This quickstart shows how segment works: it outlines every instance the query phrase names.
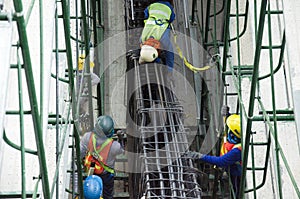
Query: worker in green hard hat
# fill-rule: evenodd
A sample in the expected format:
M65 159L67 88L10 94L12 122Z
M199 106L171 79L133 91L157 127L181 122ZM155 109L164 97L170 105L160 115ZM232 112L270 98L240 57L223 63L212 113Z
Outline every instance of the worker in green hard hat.
M89 175L97 175L101 177L103 181L103 199L113 199L114 181L114 167L116 156L123 153L124 149L120 143L115 141L111 138L114 134L114 122L112 118L107 115L103 115L105 116L100 116L97 120L93 131L85 133L81 140L80 145L81 159L83 159L84 168ZM118 134L119 142L123 138Z

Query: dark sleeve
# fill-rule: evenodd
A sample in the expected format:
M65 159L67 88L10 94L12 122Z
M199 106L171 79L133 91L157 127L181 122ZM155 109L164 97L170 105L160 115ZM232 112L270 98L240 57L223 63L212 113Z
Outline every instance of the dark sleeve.
M149 7L147 7L144 11L144 15L145 19L148 19L149 17Z
M175 19L175 15L173 7L170 7L171 11L172 11L169 22L172 23Z
M233 149L224 155L219 157L207 155L205 155L199 160L201 160L208 163L216 165L220 167L227 167L236 163L237 162L241 161L241 152L238 148L234 148L236 149Z

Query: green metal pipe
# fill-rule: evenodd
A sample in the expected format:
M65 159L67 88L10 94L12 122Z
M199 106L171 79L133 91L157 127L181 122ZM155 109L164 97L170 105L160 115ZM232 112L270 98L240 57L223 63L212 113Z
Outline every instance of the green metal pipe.
M214 52L217 53L218 53L218 49L217 38L217 16L216 11L217 13L216 8L216 0L214 0L214 13L213 18L214 26L213 37L212 35L214 46ZM220 59L219 61L219 57L217 57L217 61L219 64Z
M54 49L53 52L56 53L56 52L61 53L66 53L68 51L65 49Z
M21 114L30 114L33 112L29 110L30 111L23 111L25 110L21 111L20 109L20 111L12 110L10 110L5 112L7 113L5 114L10 115L19 115L20 113L21 112L23 113Z
M37 197L38 187L40 180L40 178L38 178L34 188L32 199L36 199Z
M261 2L261 6L259 22L258 31L256 41L256 46L254 58L253 71L251 86L251 89L249 101L248 115L245 136L245 143L243 147L242 166L241 184L240 189L240 198L243 198L244 190L245 190L246 174L246 169L248 161L249 148L250 138L251 134L252 122L251 118L253 117L254 107L254 102L256 95L256 89L258 78L259 64L261 52L261 47L263 34L266 10L267 0L262 0Z
M257 22L258 24L257 19L257 0L254 0L254 26L255 40L257 39Z
M10 69L18 69L18 65L16 64L11 64L10 67ZM22 70L24 67L23 63L21 66Z
M67 118L66 119L67 123L64 124L67 124L63 127L64 129L62 136L62 138L61 142L60 147L57 152L57 154L56 167L54 176L51 191L51 198L53 197L54 189L56 185L56 190L58 190L57 183L57 181L59 177L59 172L61 159L65 145L66 138L68 134L67 133L68 127L71 123L70 117L71 109L71 105L69 105L68 110ZM59 125L57 124L56 124L57 126ZM57 139L59 139L58 137Z
M228 47L229 39L229 30L230 16L231 0L227 0L225 6L225 22L224 29L224 44L223 55L222 72L224 72L226 71L227 63L227 54L229 46Z
M31 0L30 4L29 5L29 9L28 7L27 14L25 20L25 21L26 27L28 23L33 9L35 2L35 0Z
M279 151L282 158L284 164L288 173L294 188L299 199L300 197L300 192L299 188L297 184L297 182L294 177L292 172L288 164L288 162L281 148L281 146Z
M293 116L276 116L277 121L295 121L295 117ZM264 116L255 116L251 119L254 121L264 121ZM271 121L274 121L275 120L273 116L269 116Z
M285 167L288 172L290 178L292 182L294 189L296 192L299 198L300 198L300 192L298 186L294 177L292 173L288 163L284 154L282 150L282 148L278 142L278 151L279 151L283 161ZM259 104L264 112L264 117L265 115L266 122L269 128L271 133L272 133L273 137L275 136L273 126L273 124L271 123L269 115L265 112L265 109L261 100L259 98L258 100Z
M283 10L270 10L266 12L268 13L266 14L283 14Z
M231 42L235 40L239 37L239 38L243 36L245 33L247 29L248 16L249 6L249 1L247 0L246 4L245 13L246 14L240 15L238 16L245 16L244 19L244 24L243 29L240 34L238 31L237 33L239 33L239 35L236 37L230 39L229 41Z
M44 106L43 98L44 94L43 88L44 86L44 46L44 37L43 20L43 0L39 0L39 19L40 37L40 121L43 122L43 118L44 114L43 110Z
M282 186L281 173L280 168L279 149L278 134L277 127L277 123L276 106L275 87L274 75L273 60L273 51L271 47L269 50L270 64L271 77L270 75L271 81L272 101L273 117L274 133L275 149L275 153L277 165L276 167L277 179L277 184L279 192L279 197L282 198L283 198ZM268 30L269 46L271 46L273 45L272 38L272 27L270 9L270 0L268 3L268 12L269 10L268 17Z
M240 76L247 75L251 75L254 73L251 71L243 71L239 72L235 71L230 72L232 71L227 71L222 74L225 76L231 75Z
M275 113L278 114L294 114L294 111L292 110L275 110ZM271 114L274 112L272 111L266 111L267 114ZM263 111L259 111L259 114L263 114L264 112Z
M70 16L69 19L82 19L82 17L74 16ZM58 15L58 18L63 18L63 15Z
M48 124L55 125L58 123L59 124L67 124L68 122L68 121L64 119L59 119L57 122L57 119L53 118L55 119L50 119L49 117L48 122ZM74 122L72 119L71 124L74 124Z
M11 15L8 13L0 13L0 21L7 21L11 19Z
M59 44L58 39L59 41L58 24L58 10L56 6L55 13L55 51L56 49L55 55L56 57L55 62L56 74L55 83L56 89L55 93L56 93L55 99L56 103L55 107L56 111L55 117L56 121L55 128L56 126L56 135L55 133L56 141L56 165L58 164L59 150L59 146L60 144L59 139L60 137L59 132L60 134L59 125L59 119L61 119L63 118L58 116L60 116L59 109L59 51L58 53L59 48ZM59 179L58 170L56 170L52 185L52 187L50 193L51 198L53 198L54 187L55 189L56 187L56 199L60 198L59 197ZM64 142L60 145L64 146Z
M100 114L104 114L105 112L105 86L104 67L104 48L103 44L104 38L104 23L103 0L100 0L100 7L98 12L99 12L101 17L100 21L99 40L100 47L99 50L99 56L100 68L99 72L100 82L100 86L101 104L101 110Z
M57 78L60 79L58 80L64 83L69 83L69 80L68 79L60 78L61 77ZM51 77L55 78L56 80L56 75L52 73L51 72Z
M201 38L204 38L204 35L203 30L204 32L203 28L204 30L203 25L203 0L201 0L200 5L201 9L200 14L201 12L201 20L200 20L198 11L196 17L197 17L197 21L199 24L199 26L197 26L199 30L201 37ZM207 45L203 42L205 40L203 39L202 39L203 45Z
M240 73L241 58L240 53L241 55L240 51L241 53L240 42L239 27L239 16L240 18L239 9L239 2L240 1L236 0L236 27L237 37L236 36L237 43L237 56L238 60L237 58L238 64L237 62L238 66L237 64L238 68L238 73ZM241 77L239 76L238 76L239 78ZM241 82L240 80L239 82ZM240 86L239 87L240 89ZM240 93L240 90L239 91Z
M210 14L211 0L207 0L206 14L205 21L206 19L205 26L205 30L204 39L204 43L207 43L208 41L208 34L210 30L209 25L210 27ZM206 46L203 47L207 50Z
M256 178L255 171L257 170L255 164L255 154L254 145L250 144L252 153L251 154L252 161L251 164L252 162L252 167L250 169L252 172L252 181L254 189L253 190L253 194L255 199L257 198L256 185ZM251 142L249 143L253 143L254 142L253 139L253 134L251 137ZM246 169L249 170L249 168Z
M81 9L83 28L83 32L85 44L85 54L86 60L84 69L84 73L86 73L88 74L87 79L87 84L89 92L88 93L88 103L89 109L88 107L89 113L89 117L90 121L89 121L92 128L94 127L93 111L92 98L92 87L91 82L90 67L89 62L90 64L90 49L89 44L90 42L88 32L89 26L88 28L87 19L86 12L87 14L86 5L86 0L81 0ZM90 130L92 130L91 128Z
M253 66L251 65L242 65L238 66L234 65L233 68L235 70L239 69L242 70L251 70L252 71L253 70Z
M82 193L82 183L76 184L75 185L75 180L76 176L77 178L82 180L82 174L78 172L76 173L75 169L77 168L81 168L82 167L78 167L78 160L76 163L76 159L81 156L77 154L79 150L74 147L74 139L76 142L76 129L74 129L73 132L72 147L72 161L71 165L72 171L72 187L76 187L75 186L79 187L79 192ZM75 0L75 16L77 17L75 21L75 31L76 41L79 41L79 32L78 15L79 5L78 0ZM79 42L76 42L76 61L75 61L77 73L79 70L78 66L79 50ZM73 188L72 190L71 197L74 198L75 198L75 189ZM77 75L75 80L76 80L77 83L79 81L78 74ZM78 197L81 198L84 196L82 195ZM76 128L75 126L74 124L74 128ZM72 37L71 34L70 37ZM77 107L77 102L76 105Z
M224 2L226 1L222 1L222 6L219 11L215 11L214 14L213 14L208 17L213 17L218 15L222 13L224 9L225 5L224 7L225 3Z
M6 134L5 130L3 130L3 140L11 147L17 150L20 150L21 152L21 146L19 146L8 139L7 135ZM38 155L37 151L36 151L30 149L26 149L25 147L25 152L33 155Z
M20 133L21 159L21 180L22 184L21 188L22 188L21 192L22 194L22 198L26 198L26 177L25 173L26 169L25 164L25 150L24 131L24 119L23 104L23 100L22 75L19 53L19 51L17 51L17 55L18 71L18 78L19 102L20 126Z
M76 100L74 84L74 75L72 59L72 50L70 40L70 20L69 5L67 0L63 0L61 1L62 5L63 19L65 38L65 43L67 51L67 58L68 68L69 82L70 96L72 96L72 113L73 119L79 118L76 109L76 104L77 104ZM76 148L77 164L77 168L81 168L80 155L80 147L79 145L80 141L80 137L78 131L77 133L76 125L74 125L74 132L75 142L77 147ZM83 198L83 194L82 173L81 169L78 169L78 185L79 195L80 199Z
M41 171L43 190L44 198L47 199L50 197L48 174L44 147L43 140L43 135L38 106L33 74L29 48L28 45L28 41L27 37L26 26L23 14L23 6L21 0L14 0L15 11L18 15L16 19L21 44L22 48L22 56L24 64L25 73L27 81L28 88L28 92L30 104L32 111L32 116L35 135L40 167L40 173Z
M71 36L71 39L81 44L84 44L84 42L80 40L75 38L76 37Z
M245 193L251 192L252 191L257 190L264 186L265 182L266 182L268 166L269 158L270 154L271 142L271 134L269 130L268 137L268 142L266 143L256 143L254 144L258 145L262 144L265 145L267 144L266 156L264 166L261 170L265 171L263 172L263 176L262 181L258 186L254 186L254 188L252 189L245 190ZM260 170L256 168L254 168L257 170ZM253 142L252 145L254 145ZM254 160L255 159L251 160L254 161Z
M267 45L269 46L262 46L262 49L269 49L267 50L274 49L281 49L282 47L282 45L271 45L273 46Z
M285 30L284 32L282 42L281 46L280 44L281 48L280 53L279 60L278 64L276 68L273 72L274 74L278 72L282 65L283 61L285 48L286 41ZM271 76L271 72L270 74L268 74L258 78L258 80L261 80L267 78Z

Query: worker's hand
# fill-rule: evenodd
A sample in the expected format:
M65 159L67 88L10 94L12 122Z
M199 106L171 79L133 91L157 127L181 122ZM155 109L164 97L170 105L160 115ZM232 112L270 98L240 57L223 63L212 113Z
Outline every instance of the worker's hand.
M188 151L184 153L184 157L194 159L199 159L203 157L203 154L196 152L192 151Z
M123 139L123 135L122 130L118 130L117 133L118 140L120 143Z
M221 115L224 116L228 116L229 114L229 110L230 110L228 106L227 105L223 105L221 109Z

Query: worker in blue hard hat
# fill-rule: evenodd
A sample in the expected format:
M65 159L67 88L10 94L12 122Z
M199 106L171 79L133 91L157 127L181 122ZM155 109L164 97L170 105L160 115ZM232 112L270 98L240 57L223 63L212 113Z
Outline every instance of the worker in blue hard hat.
M236 114L227 114L228 116L226 120L226 124L228 128L228 132L225 134L223 142L221 148L219 157L207 155L192 151L185 152L185 156L189 158L196 159L212 164L225 169L229 175L234 190L234 194L238 199L239 193L240 180L242 168L241 163L242 157L241 153L242 149L241 144L241 133L240 120L240 116ZM226 111L226 107L222 107L222 112Z
M85 160L83 162L86 172L89 172L89 175L96 175L100 176L103 181L103 199L112 199L114 191L114 175L115 173L114 168L116 156L124 152L122 145L118 142L113 141L112 137L114 134L114 120L109 116L105 115L99 117L96 122L94 130L91 132L85 133L81 140L80 145L81 158ZM118 135L119 141L123 138Z
M170 40L170 33L171 29L170 24L175 20L175 14L173 8L173 1L169 0L165 0L161 1L157 1L151 4L144 10L145 18L145 25L141 37L141 49L139 63L141 64L147 62L161 62L168 66L169 71L172 71L174 63L174 57L173 48L172 44Z

